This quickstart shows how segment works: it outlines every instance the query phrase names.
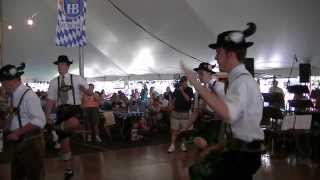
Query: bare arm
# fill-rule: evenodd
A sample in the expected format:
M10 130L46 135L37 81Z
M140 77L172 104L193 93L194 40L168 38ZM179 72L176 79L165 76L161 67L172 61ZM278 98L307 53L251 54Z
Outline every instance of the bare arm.
M50 113L51 113L53 108L55 105L56 101L49 99L47 99L47 105L46 103L45 113L47 121L48 124L52 124L52 121L49 117Z
M79 90L83 93L89 96L93 95L93 91L92 93L89 89L86 89L83 85L79 85Z

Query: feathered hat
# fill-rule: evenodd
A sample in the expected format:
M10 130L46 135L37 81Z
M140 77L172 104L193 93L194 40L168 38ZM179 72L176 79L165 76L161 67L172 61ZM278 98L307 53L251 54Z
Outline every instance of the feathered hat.
M252 35L256 32L256 26L254 23L250 22L251 23L247 23L248 27L246 30L242 31L237 30L227 31L220 33L217 37L217 42L213 44L210 44L209 47L213 49L222 48L234 49L243 48L247 48L253 45L253 42L246 42L246 38Z

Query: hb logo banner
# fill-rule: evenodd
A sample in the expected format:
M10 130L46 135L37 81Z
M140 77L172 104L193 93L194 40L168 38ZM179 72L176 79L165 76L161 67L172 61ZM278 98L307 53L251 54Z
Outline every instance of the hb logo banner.
M83 14L84 6L83 7L84 2L81 0L65 0L63 4L63 10L67 21L72 21L74 19L78 18Z
M85 46L86 42L85 24L86 6L86 0L58 0L58 12L56 32L56 45L66 47Z

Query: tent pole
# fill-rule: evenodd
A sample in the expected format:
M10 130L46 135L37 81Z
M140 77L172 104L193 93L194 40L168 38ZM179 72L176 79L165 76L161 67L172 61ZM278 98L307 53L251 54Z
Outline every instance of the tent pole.
M3 67L4 63L3 55L4 49L3 51L4 45L3 47L4 39L4 20L2 12L2 10L0 10L0 32L1 30L0 34L1 38L0 36L0 67ZM2 1L0 1L0 9L2 9Z
M4 32L4 28L3 21L0 20L0 27L1 25L0 29L1 28L0 32L1 30L0 34L1 38L0 36L0 67L3 67L4 63L3 54L4 50L3 52L3 45L4 39L3 41L4 34L3 36Z
M79 47L79 72L80 76L84 78L84 48L83 47Z

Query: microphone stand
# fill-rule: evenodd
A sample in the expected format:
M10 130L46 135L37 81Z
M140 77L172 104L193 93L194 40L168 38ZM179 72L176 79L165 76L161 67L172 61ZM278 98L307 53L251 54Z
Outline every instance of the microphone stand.
M290 86L290 79L292 74L293 68L294 63L297 62L298 62L297 56L295 54L294 57L294 61L293 59L290 71L288 78L287 85L287 87Z
M292 75L293 68L293 64L294 66L295 62L298 62L298 60L296 55L295 53L294 58L292 62L291 69L290 67L290 72L288 77L287 86L287 90L290 85L290 79ZM291 108L289 104L288 110L289 108L290 113L291 112Z

